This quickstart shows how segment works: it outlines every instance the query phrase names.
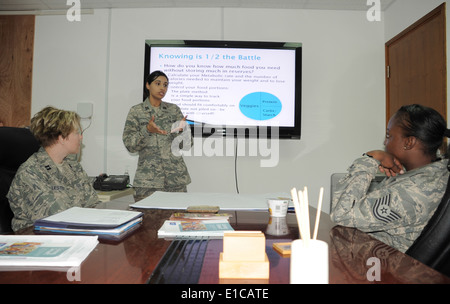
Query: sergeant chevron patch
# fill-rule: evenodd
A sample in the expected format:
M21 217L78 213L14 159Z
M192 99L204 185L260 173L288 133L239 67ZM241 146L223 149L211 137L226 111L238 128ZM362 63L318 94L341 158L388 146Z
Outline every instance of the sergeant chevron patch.
M397 220L401 218L398 214L391 210L390 205L390 194L388 194L388 195L382 198L377 199L377 200L374 205L373 209L373 213L374 215L377 219L386 223L389 223L393 221Z

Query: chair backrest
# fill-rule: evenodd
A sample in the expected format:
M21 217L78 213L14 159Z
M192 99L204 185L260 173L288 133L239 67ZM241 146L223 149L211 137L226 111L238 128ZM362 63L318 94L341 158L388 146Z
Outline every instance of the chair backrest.
M12 231L11 222L13 215L6 197L10 186L16 172L22 163L28 159L31 155L39 149L40 145L28 128L0 127L0 207L0 233L8 233Z
M446 191L438 207L420 235L413 244L405 253L427 265L448 276L450 276L450 176L449 179Z

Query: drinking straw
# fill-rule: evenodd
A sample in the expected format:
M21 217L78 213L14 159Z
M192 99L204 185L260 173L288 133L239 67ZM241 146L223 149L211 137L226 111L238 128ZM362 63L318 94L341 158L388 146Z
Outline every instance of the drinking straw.
M317 210L315 222L314 234L313 235L313 240L316 240L318 232L319 223L320 219L321 207L322 207L323 193L324 189L322 186L320 189L318 205Z
M295 187L291 190L291 194L294 206L296 216L298 224L299 232L300 235L303 240L303 233L304 235L303 229L301 223L302 223L301 216L299 201L298 193Z
M303 200L300 201L301 205L302 218L304 227L305 235L305 245L308 245L311 237L310 230L309 209L308 195L308 191L307 187L304 187L303 196Z
M311 237L310 232L309 209L308 194L308 190L305 186L303 191L299 191L297 192L296 188L291 189L291 194L294 205L300 235L301 239L305 242L305 246L307 246ZM315 240L317 239L318 229L320 220L320 216L322 205L324 188L322 187L320 188L319 197L317 211L315 221L315 225L312 239Z

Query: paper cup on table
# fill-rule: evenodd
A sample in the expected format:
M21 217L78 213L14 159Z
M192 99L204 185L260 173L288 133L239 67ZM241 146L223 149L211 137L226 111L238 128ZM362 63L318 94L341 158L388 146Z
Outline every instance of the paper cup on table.
M290 270L290 284L328 284L329 280L329 266L328 244L322 241L310 239L306 242L300 239L298 240L294 240L291 245Z
M288 205L289 204L288 200L278 199L270 199L268 200L268 204L270 215L270 216L275 217L285 217L287 213Z

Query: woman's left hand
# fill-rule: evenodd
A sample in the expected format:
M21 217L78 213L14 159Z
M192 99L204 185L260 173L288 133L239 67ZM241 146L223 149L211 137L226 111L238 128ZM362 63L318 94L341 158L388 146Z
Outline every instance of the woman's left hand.
M378 150L374 150L376 151L372 151L365 153L368 155L372 157L380 162L379 168L380 172L381 172L387 175L385 176L391 177L395 176L398 174L404 174L404 171L403 166L398 159L391 154L384 151Z
M186 126L186 123L187 115L180 121L179 125L171 130L171 133L175 133L183 131L183 130Z

